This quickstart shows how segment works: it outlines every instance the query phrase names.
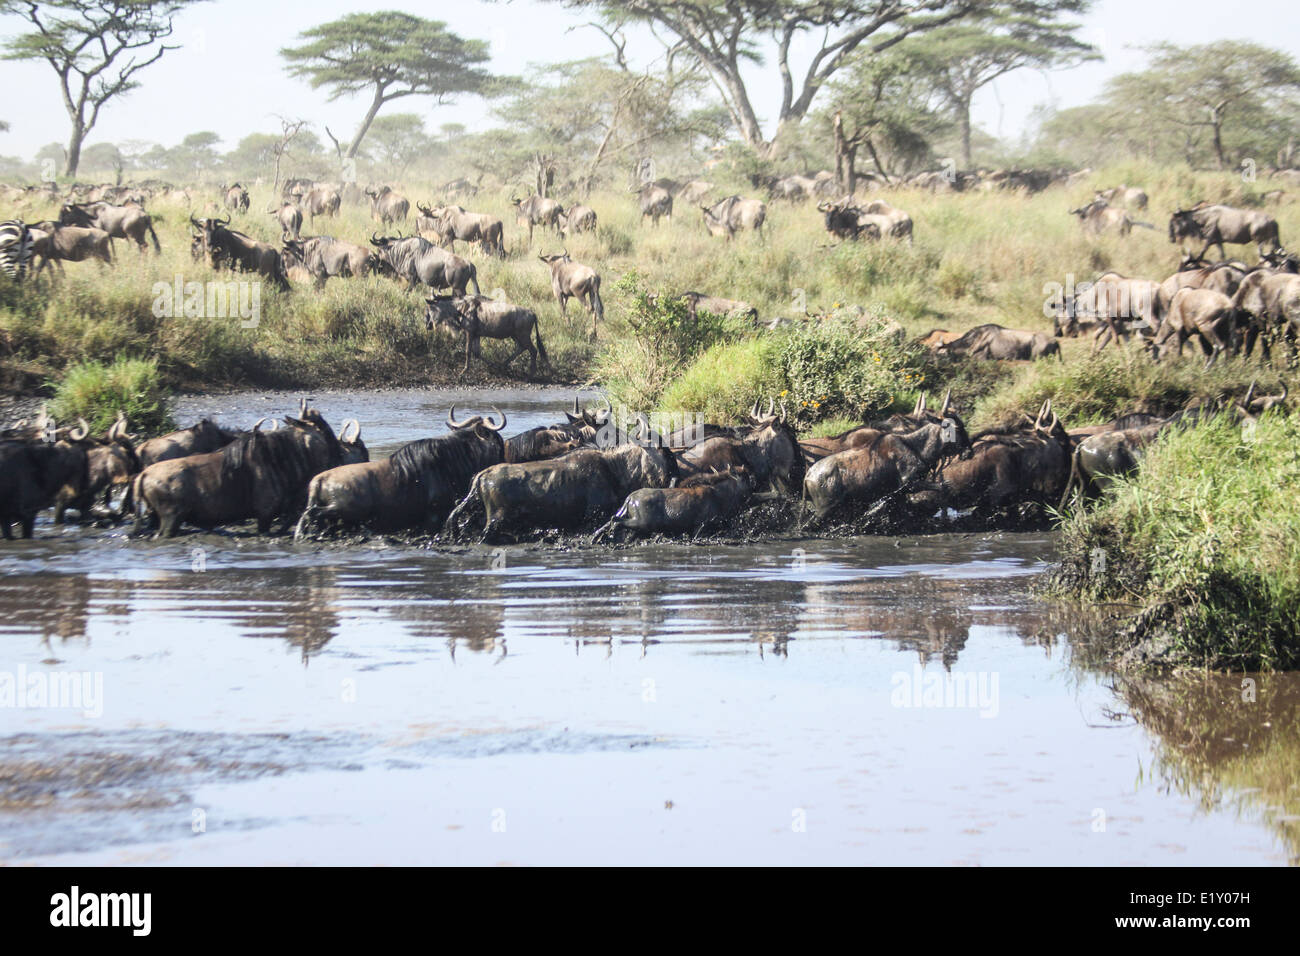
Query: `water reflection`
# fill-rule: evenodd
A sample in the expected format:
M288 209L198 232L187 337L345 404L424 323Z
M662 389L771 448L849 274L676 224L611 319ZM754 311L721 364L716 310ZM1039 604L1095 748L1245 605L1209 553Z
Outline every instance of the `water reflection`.
M1159 677L1116 676L1113 689L1125 712L1116 717L1132 717L1157 741L1157 760L1145 773L1177 793L1194 798L1207 811L1229 806L1243 817L1268 824L1285 847L1292 865L1300 865L1300 674L1199 674Z

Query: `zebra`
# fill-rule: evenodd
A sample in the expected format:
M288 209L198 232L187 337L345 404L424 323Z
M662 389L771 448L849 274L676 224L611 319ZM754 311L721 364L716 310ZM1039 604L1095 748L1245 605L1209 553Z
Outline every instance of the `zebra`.
M21 219L0 222L0 270L11 279L21 281L25 274L32 252L32 240L31 231Z

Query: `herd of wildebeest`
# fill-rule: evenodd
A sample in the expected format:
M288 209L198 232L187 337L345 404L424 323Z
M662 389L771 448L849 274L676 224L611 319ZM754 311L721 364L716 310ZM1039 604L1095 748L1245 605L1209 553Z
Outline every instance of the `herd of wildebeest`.
M1253 385L1246 393L1165 416L1133 412L1104 425L1068 428L1048 401L1031 417L970 435L946 396L936 411L923 394L911 412L857 426L833 437L800 438L782 406L757 401L740 422L703 423L662 435L646 416L615 422L612 410L574 406L553 424L503 438L506 415L447 416L448 434L408 442L387 458L371 461L355 419L336 432L305 398L296 414L239 431L205 421L143 442L123 417L97 437L86 426L60 427L44 415L0 429L0 530L10 539L14 522L30 538L37 513L52 506L58 524L70 509L88 521L135 520L135 531L171 537L184 526L208 529L256 520L258 533L294 531L295 538L341 531L436 533L445 539L514 540L560 531L602 540L654 534L687 535L754 530L759 520L802 531L932 525L960 512L984 521L1044 511L1136 468L1144 447L1164 430L1223 413L1246 422L1286 402L1288 394L1258 395ZM980 359L1061 358L1057 338L1091 332L1097 349L1138 335L1155 359L1195 339L1210 362L1261 345L1263 359L1281 342L1293 363L1300 330L1300 258L1282 248L1276 220L1265 212L1203 202L1171 214L1169 241L1199 244L1163 282L1106 273L1053 303L1056 336L986 324L959 335L938 328L919 341L937 354ZM286 185L281 205L269 207L284 235L279 249L230 228L230 216L190 214L194 258L284 284L295 275L318 285L335 276L389 275L427 290L425 321L464 333L466 369L483 336L514 340L519 354L547 360L534 311L480 295L476 264L453 253L456 242L476 243L488 257L506 256L503 221L453 205L417 204L416 236L371 236L370 249L326 236L302 237L302 219L336 215L349 187L383 224L405 222L411 204L391 187L336 186L294 180ZM57 222L0 224L0 266L20 281L28 264L101 257L113 237L158 246L142 194L109 193L68 197ZM710 183L657 181L636 187L643 221L671 217L674 199L699 203L707 230L717 236L764 232L767 202L734 196L706 205ZM817 207L834 241L912 241L913 219L883 199L866 200L821 198ZM543 256L560 310L574 297L593 315L592 337L603 311L597 270L571 260L567 253ZM1074 213L1090 233L1150 225L1130 218L1148 205L1145 191L1125 185L1101 192ZM567 234L596 228L596 211L535 195L512 198L520 225ZM703 312L759 316L749 303L696 292L681 293L691 318ZM823 195L820 175L798 184L768 183L769 199L813 199ZM1226 244L1256 244L1258 263L1203 258ZM228 209L247 213L248 192L237 183L222 198ZM986 181L1017 189L1018 179Z

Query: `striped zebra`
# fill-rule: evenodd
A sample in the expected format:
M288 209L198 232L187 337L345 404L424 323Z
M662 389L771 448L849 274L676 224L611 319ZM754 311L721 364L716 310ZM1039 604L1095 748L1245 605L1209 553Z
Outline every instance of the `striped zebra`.
M25 275L31 255L32 238L30 230L22 220L10 220L0 223L0 270L11 279L21 281Z

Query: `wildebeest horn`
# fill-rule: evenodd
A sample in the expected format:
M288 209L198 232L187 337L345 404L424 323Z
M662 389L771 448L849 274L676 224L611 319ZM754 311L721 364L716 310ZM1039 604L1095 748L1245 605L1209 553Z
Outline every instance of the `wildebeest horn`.
M940 417L945 416L948 412L950 406L951 392L951 387L949 387L946 393L940 412Z
M579 396L575 392L573 407L573 414L580 414L579 401Z
M913 415L914 417L922 415L925 413L927 405L927 392L923 391L920 394L914 407Z
M272 416L260 418L258 421L253 427L252 432L258 432L263 424L269 421L272 427L268 431L277 431L280 426L280 420Z
M447 416L447 424L454 429L464 428L469 423L469 419L465 422L457 422L454 418L454 412L455 406L453 402Z
M504 429L507 423L507 418L504 412L494 405L492 407L500 419L500 423L494 425L489 417L484 419L484 426L492 431L499 432Z
M300 397L300 413L299 417L305 417L308 407L308 398L304 397Z
M771 418L775 409L775 403L773 398L769 396L768 408L765 417Z
M78 427L69 429L68 436L72 441L79 441L83 440L89 435L90 429L88 424L84 418L77 418Z
M381 243L378 238L376 232L372 232L372 236L370 241L372 245L378 246L382 244Z
M346 419L343 423L338 436L339 441L345 443L354 443L359 440L361 432L361 427L358 420L354 418L352 419ZM355 428L355 433L351 439L346 438L349 428Z
M1257 380L1252 380L1248 390L1244 398L1243 403L1248 409L1256 386Z

